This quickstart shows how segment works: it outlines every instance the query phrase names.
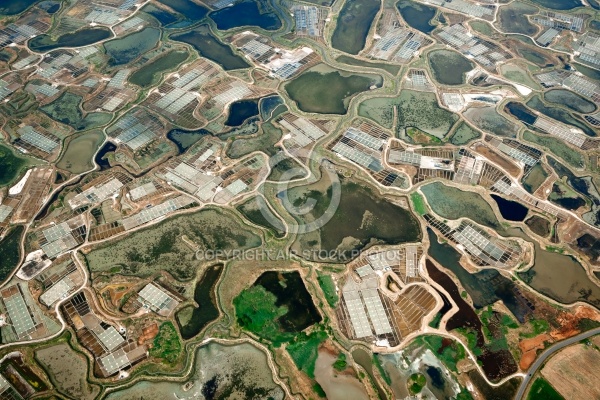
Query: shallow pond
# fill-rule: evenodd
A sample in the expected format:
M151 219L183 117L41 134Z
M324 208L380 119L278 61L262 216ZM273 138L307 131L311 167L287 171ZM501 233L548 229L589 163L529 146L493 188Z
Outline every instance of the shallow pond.
M538 243L530 238L516 227L509 232L511 236L518 236L534 244L535 255L534 266L526 272L518 274L522 279L535 290L562 303L569 304L579 301L587 302L598 307L600 303L600 287L591 281L584 268L577 260L570 256L540 248Z
M386 399L387 395L384 389L380 386L378 382L375 378L373 374L373 362L372 358L373 356L361 348L356 348L351 354L355 362L359 365L366 371L370 378L373 384L376 388L380 399Z
M135 32L124 37L116 39L106 42L103 44L109 57L109 65L114 66L127 64L156 46L160 38L161 34L160 30L152 27L148 27L140 31Z
M216 24L218 30L227 30L239 27L250 26L255 26L267 30L278 30L282 25L278 17L266 3L253 0L243 0L231 6L212 12L209 16Z
M447 186L440 182L434 182L423 186L422 185L421 189L433 211L441 217L449 219L458 219L462 217L468 218L479 224L487 226L494 229L498 229L502 227L489 203L482 196L477 193L462 190L452 186Z
M109 38L113 35L110 30L102 27L86 27L75 32L62 35L55 40L49 35L44 34L37 36L28 42L28 46L32 51L41 52L47 52L54 49L64 47L80 47L90 45Z
M536 3L544 7L557 10L570 10L579 7L584 7L585 5L579 0L532 0L532 2Z
M369 397L365 390L364 386L353 376L342 374L338 374L332 367L336 360L336 357L325 351L319 351L315 366L315 378L326 394L328 400L368 400Z
M436 9L432 7L407 0L400 0L397 5L401 15L408 25L426 34L428 34L435 29L435 26L430 23L436 13Z
M144 88L149 86L159 78L162 73L173 69L177 66L182 63L188 58L189 54L187 51L171 51L148 63L144 64L144 66L132 74L127 80L132 83Z
M561 108L546 106L540 98L539 95L533 97L525 104L529 107L551 118L569 125L572 125L582 130L587 135L592 137L597 136L597 132L586 124L573 116L567 111Z
M537 119L537 115L531 112L526 106L521 103L511 101L506 104L505 109L507 111L518 119L524 123L528 125L533 125Z
M544 100L553 103L567 107L573 111L581 113L593 113L597 108L595 104L580 96L568 90L560 89L554 89L543 93Z
M534 15L539 9L523 2L515 1L508 5L500 7L498 12L499 23L498 25L501 30L507 33L516 33L529 36L534 36L539 30L535 25L531 23L527 17L527 15Z
M256 399L260 398L265 399L283 400L284 396L283 389L274 382L266 354L252 345L247 343L228 346L215 343L210 343L199 348L196 352L195 365L188 382L192 384L192 388L187 391L183 390L185 383L164 381L160 382L154 382L142 381L126 389L108 395L106 399L115 400L138 400L142 398L155 399L168 399L172 398L185 399L214 399L221 398Z
M100 131L93 131L78 136L71 139L57 164L57 167L68 171L72 173L77 174L87 171L93 168L93 159L97 149L102 143L104 139L104 134Z
M306 205L314 202L315 206L307 213L302 216L302 222L310 226L311 222L327 213L332 218L319 230L299 235L293 248L302 253L303 257L311 259L321 257L327 258L326 254L333 254L332 258L338 260L345 257L350 257L355 252L377 243L394 244L418 241L422 235L418 222L415 217L410 211L379 196L372 191L370 187L354 182L345 180L341 181L339 205L333 211L328 209L332 196L333 190L331 184L324 181L314 185L297 187L280 193L278 197L282 198L287 194L291 204L301 210Z
M474 308L481 309L501 299L506 306L521 323L524 323L526 316L532 311L527 307L527 303L518 290L515 284L509 279L500 274L496 269L485 269L473 274L466 270L460 263L461 254L450 245L446 243L439 243L436 235L432 230L428 228L428 233L430 242L429 255L441 265L451 271L459 280L472 299Z
M246 68L250 66L244 59L236 54L231 47L218 40L210 31L209 27L205 25L194 30L180 34L171 36L171 39L192 45L197 52L202 56L221 65L226 70L232 70Z
M436 50L428 53L428 58L435 80L444 85L463 85L466 81L465 74L473 69L475 65L461 54L454 51L446 50Z
M285 90L293 101L295 101L299 109L306 112L310 112L328 114L346 114L350 100L357 94L368 90L373 86L381 86L383 82L381 75L354 74L322 66L324 68L312 69L305 72L285 85Z
M528 192L533 194L544 182L549 176L548 172L538 163L523 177L522 176L521 182L523 186Z
M179 21L185 17L181 16L178 16L161 8L155 6L151 4L148 4L142 8L142 11L145 12L153 17L159 22L162 27L166 27L169 25Z
M337 19L336 27L331 38L331 44L333 48L352 54L357 54L363 49L368 34L374 18L380 8L380 0L348 0L345 3Z
M269 120L277 107L284 104L283 99L277 95L272 96L261 98L259 105L261 118L265 121Z

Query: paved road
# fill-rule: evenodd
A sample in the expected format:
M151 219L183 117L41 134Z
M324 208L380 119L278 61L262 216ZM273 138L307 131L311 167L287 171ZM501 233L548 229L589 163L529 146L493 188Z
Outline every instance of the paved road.
M549 357L554 353L570 345L600 333L600 328L596 328L580 334L560 342L548 348L541 354L530 368L527 374L519 388L515 400L521 400L523 397L531 379L537 370L546 360Z

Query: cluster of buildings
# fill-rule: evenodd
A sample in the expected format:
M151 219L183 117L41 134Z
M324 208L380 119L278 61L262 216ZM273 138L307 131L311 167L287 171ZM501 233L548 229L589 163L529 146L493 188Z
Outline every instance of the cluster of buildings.
M420 330L427 316L431 315L439 303L427 287L421 284L420 265L423 254L423 248L417 244L409 244L399 248L372 251L351 262L350 266L352 271L341 288L341 299L336 311L339 324L343 332L348 338L366 341L380 347L396 347L409 335Z
M286 80L298 75L304 70L314 65L320 61L320 57L309 47L300 47L292 50L284 49L273 44L268 38L261 36L249 31L245 31L233 37L232 43L246 55L250 59L259 66L269 71L270 75L279 79Z

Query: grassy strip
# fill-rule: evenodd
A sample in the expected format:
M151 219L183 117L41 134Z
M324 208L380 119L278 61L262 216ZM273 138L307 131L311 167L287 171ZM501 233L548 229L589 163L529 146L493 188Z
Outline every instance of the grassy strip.
M413 203L414 210L421 216L427 214L427 207L425 203L425 201L422 195L416 192L412 192L414 193L411 193L411 199Z
M331 276L318 273L317 278L319 284L324 294L328 304L334 308L339 300L336 290L335 285Z

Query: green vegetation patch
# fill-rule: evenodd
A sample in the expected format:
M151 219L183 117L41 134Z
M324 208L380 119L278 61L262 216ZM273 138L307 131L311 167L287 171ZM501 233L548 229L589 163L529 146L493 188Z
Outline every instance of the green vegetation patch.
M420 336L416 341L419 345L421 343L427 346L440 360L447 367L454 372L458 372L457 365L458 362L466 357L466 351L460 343L451 339L441 337L441 336L432 335Z
M235 158L240 158L253 152L257 151L261 151L270 156L274 156L279 150L274 145L282 138L282 131L270 122L266 122L261 125L260 132L256 135L252 137L247 137L241 136L238 138L234 138L232 142L226 150L228 157Z
M196 274L197 262L195 253L181 238L185 234L189 241L197 245L200 250L205 251L244 249L255 247L261 244L260 238L239 222L239 217L230 211L208 208L192 214L182 215L166 220L158 224L136 232L115 242L111 242L90 252L86 257L90 271L97 273L109 273L115 267L119 267L121 274L141 276L147 276L162 270L172 273L177 279L186 280L193 278Z
M423 374L419 373L413 373L409 378L407 384L407 385L412 395L420 393L427 383L426 377Z
M439 107L435 94L408 90L403 90L398 98L373 98L366 100L359 105L358 111L359 115L370 119L387 128L392 128L393 122L394 108L397 108L397 129L400 130L412 127L417 128L422 131L439 139L441 139L449 132L451 128L458 119L457 115L449 111Z
M551 232L551 226L550 221L542 217L537 215L533 215L533 216L525 221L525 224L536 234L542 237L547 237Z
M251 222L266 229L277 238L282 238L285 234L285 227L283 223L270 209L265 199L259 195L243 203L237 207L238 211ZM275 227L270 221L278 221L278 223ZM266 214L270 217L268 218L265 214Z
M341 352L336 360L333 365L333 368L338 371L343 371L347 368L348 364L346 360L346 354L342 352Z
M14 153L11 148L0 143L0 187L12 184L17 179L19 175L28 164L28 161Z
M80 108L82 97L73 93L66 91L59 98L39 109L55 120L70 126L77 130L87 130L107 124L112 118L112 113L96 112L88 113L84 116Z
M276 306L277 297L260 285L256 285L242 291L234 300L235 311L238 323L241 327L263 338L265 338L275 343L280 343L291 339L294 335L283 331L278 319L287 313L287 308L283 306Z
M24 230L23 226L19 225L11 230L0 242L0 281L4 281L18 265L20 258L20 248L21 240Z
M306 373L309 377L314 379L315 364L318 357L318 347L328 338L327 333L321 330L316 330L309 334L302 332L293 339L290 343L286 345L286 349L296 365L298 369Z
M541 86L532 78L530 76L526 70L518 65L512 64L505 64L500 67L501 74L508 79L512 81L529 87L535 89L541 89Z
M473 20L468 22L471 28L477 32L489 37L492 37L496 32L492 26L487 22L478 20Z
M434 212L443 218L454 219L465 217L470 219L478 223L498 230L501 226L492 208L478 193L463 191L455 187L447 186L440 182L434 182L421 187L422 191L426 197L429 205Z
M317 277L318 282L325 296L327 302L333 309L336 305L339 300L339 296L337 294L335 284L332 277L328 275L318 272Z
M523 139L543 147L562 159L570 165L577 168L583 168L585 165L585 158L582 153L568 146L560 139L547 135L539 135L526 130L523 134Z
M169 364L175 364L182 353L182 345L176 329L173 323L167 320L160 325L158 334L154 339L152 348L149 350L150 356L162 359Z
M550 383L543 378L540 377L535 380L532 385L527 396L527 400L565 400L550 384Z
M417 192L414 192L410 194L414 209L420 216L427 214L428 210L425 200L421 194Z

